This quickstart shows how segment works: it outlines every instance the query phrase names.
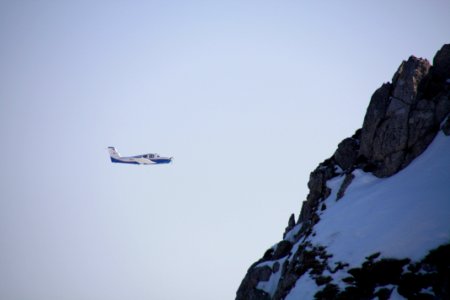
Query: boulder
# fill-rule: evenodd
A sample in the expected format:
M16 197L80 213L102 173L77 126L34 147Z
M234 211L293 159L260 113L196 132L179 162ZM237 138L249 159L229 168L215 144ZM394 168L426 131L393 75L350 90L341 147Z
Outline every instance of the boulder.
M276 248L274 252L272 260L277 260L288 255L293 246L291 242L284 240L283 240L278 243Z
M358 154L359 146L359 141L353 138L345 138L338 146L338 148L334 154L334 158L337 164L345 171L350 170L356 162Z

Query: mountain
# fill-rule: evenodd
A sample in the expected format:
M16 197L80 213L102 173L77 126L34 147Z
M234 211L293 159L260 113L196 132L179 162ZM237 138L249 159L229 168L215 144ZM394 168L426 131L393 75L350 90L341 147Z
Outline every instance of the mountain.
M425 59L411 56L407 61L403 61L390 82L384 84L374 92L367 109L362 128L341 142L332 156L321 163L311 172L308 184L309 193L302 205L298 221L292 214L282 240L266 251L261 259L250 267L237 292L236 300L272 299L450 299L450 44L446 44L436 53L432 64Z

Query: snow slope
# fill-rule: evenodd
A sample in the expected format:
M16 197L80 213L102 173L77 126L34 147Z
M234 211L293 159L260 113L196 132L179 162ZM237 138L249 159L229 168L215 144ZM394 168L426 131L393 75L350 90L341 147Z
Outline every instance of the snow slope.
M360 265L368 255L378 252L384 257L401 258L408 257L414 260L421 260L430 250L450 241L450 138L440 132L427 150L406 168L392 177L380 179L369 173L365 173L360 170L354 170L355 178L348 188L344 197L337 201L335 195L343 178L334 178L327 183L333 192L326 201L327 208L321 216L321 220L315 227L316 235L310 239L313 244L319 244L327 247L327 251L333 254L333 260L346 262L353 266Z

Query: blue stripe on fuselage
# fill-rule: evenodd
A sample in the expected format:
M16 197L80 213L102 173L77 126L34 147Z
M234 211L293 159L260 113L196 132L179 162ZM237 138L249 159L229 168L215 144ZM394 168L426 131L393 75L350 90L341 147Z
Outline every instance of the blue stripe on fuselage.
M149 159L152 161L158 164L170 163L171 161L171 159Z
M116 159L112 157L111 156L111 160L113 163L117 163L132 164L140 164L137 162L128 162Z

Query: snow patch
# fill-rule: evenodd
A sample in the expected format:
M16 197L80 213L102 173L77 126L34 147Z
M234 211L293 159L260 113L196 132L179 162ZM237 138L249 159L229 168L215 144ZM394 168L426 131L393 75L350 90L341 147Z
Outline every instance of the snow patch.
M293 254L297 253L298 249L301 245L303 241L298 241L298 242L294 244L291 250L292 255L291 253L287 258L289 262L290 263L291 263L293 258L294 258L295 255Z
M302 275L293 288L286 297L285 300L311 299L314 299L314 295L318 292L318 287L314 279L312 279L309 273L307 273Z
M398 293L397 288L395 288L392 292L390 296L390 300L406 300L406 298L405 298Z
M298 223L300 224L295 225L286 235L284 239L285 240L290 242L293 243L295 242L295 238L296 236L299 232L302 226L302 223Z
M388 285L375 287L374 294L378 293L381 290L386 288L390 290L392 290L397 287L391 284Z
M422 288L420 292L420 293L424 293L429 294L433 296L434 296L434 292L432 287L427 287L429 288Z
M256 265L255 268L259 268L261 267L268 266L273 269L273 265L277 262L283 263L286 258L285 256L284 258L282 258L278 260L271 260L262 262Z

